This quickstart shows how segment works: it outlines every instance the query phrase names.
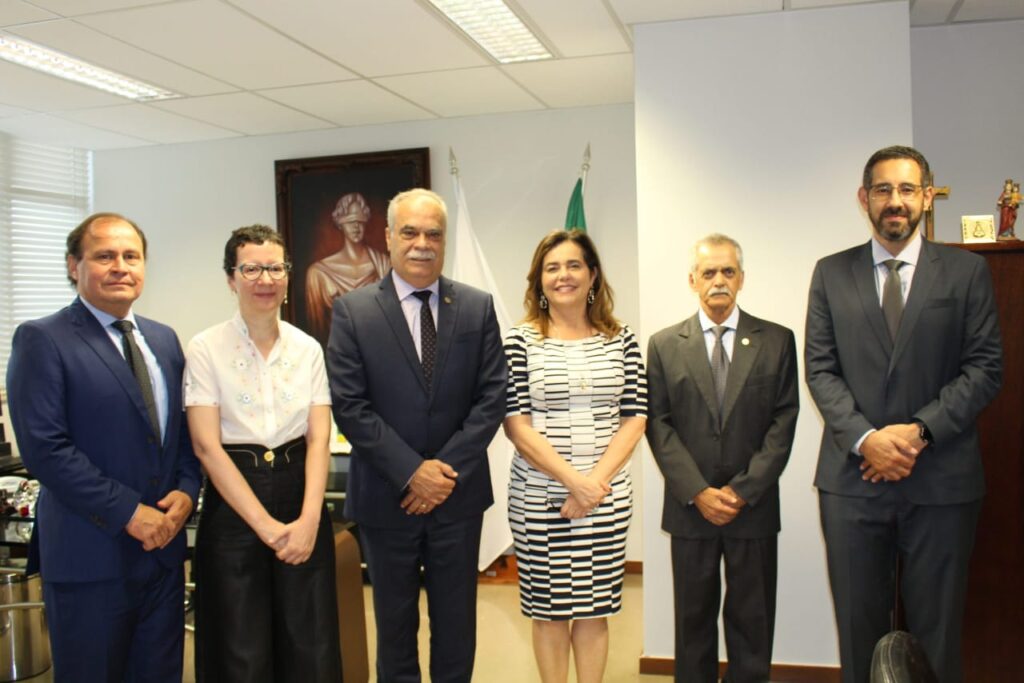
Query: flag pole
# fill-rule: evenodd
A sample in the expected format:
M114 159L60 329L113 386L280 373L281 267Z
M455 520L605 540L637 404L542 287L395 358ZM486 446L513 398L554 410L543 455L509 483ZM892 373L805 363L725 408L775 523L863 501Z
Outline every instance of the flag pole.
M591 148L589 141L584 152L580 175L582 182L582 189L585 193L587 177L590 168Z

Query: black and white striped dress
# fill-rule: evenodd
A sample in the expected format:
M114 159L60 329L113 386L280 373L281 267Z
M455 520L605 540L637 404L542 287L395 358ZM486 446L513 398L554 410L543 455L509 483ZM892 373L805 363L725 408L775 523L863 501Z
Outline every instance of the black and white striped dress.
M612 492L584 519L568 520L558 514L569 492L560 483L531 466L518 452L512 462L509 490L509 519L515 542L523 614L537 620L559 620L600 617L620 611L627 531L631 515L632 487L627 467L612 479ZM511 328L504 342L510 371L507 405L507 415L530 415L533 427L578 471L588 473L599 460L618 428L622 417L647 415L646 378L642 357L634 333L625 327L612 340L599 335L579 340L565 341L542 337L530 324Z

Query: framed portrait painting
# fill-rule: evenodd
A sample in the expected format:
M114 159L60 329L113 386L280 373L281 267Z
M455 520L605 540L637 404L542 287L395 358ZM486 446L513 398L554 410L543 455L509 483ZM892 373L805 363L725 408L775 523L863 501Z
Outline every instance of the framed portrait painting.
M429 147L275 161L278 225L293 264L287 301L283 309L285 319L312 335L326 347L333 299L353 289L373 284L386 274L390 266L385 238L387 205L390 199L399 192L416 187L429 188Z

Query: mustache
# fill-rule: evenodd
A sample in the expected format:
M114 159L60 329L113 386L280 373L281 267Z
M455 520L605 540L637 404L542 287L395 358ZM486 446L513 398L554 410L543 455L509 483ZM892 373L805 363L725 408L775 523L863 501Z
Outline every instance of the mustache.
M427 260L431 261L436 260L437 256L435 251L427 249L413 248L408 253L409 257L418 260Z
M888 208L883 211L881 216L882 218L891 217L900 217L909 218L909 211L905 208Z
M730 295L731 297L732 291L726 286L714 286L709 291L709 295L722 294Z

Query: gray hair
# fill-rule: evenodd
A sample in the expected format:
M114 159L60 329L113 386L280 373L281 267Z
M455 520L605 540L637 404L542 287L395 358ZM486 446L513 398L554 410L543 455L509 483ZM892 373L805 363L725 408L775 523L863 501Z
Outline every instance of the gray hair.
M693 250L693 255L691 267L691 272L696 272L699 258L699 248L704 245L711 246L721 246L727 244L733 246L735 250L740 271L743 272L743 253L742 248L736 240L726 235L719 233L712 233L702 238L695 243Z
M395 225L395 220L398 208L401 203L418 199L426 199L434 202L440 208L442 216L442 227L446 227L448 214L446 205L441 196L430 190L422 188L416 188L401 192L393 197L388 204L387 215L387 221L388 231L393 233Z

